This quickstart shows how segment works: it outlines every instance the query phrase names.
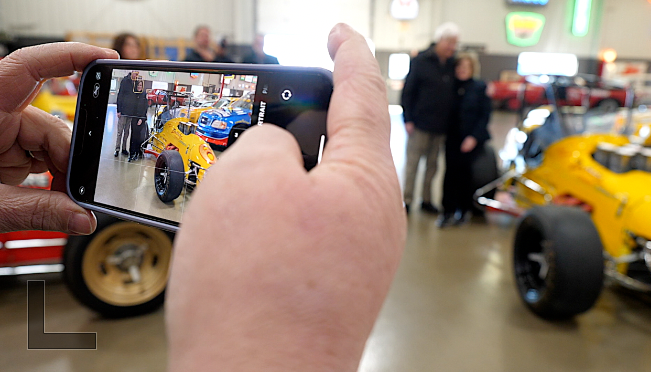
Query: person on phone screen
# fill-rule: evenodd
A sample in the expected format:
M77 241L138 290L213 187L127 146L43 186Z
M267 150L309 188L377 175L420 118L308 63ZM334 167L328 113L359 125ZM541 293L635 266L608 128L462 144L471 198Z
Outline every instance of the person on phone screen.
M456 87L458 97L452 123L447 133L445 148L446 168L444 179L442 204L444 211L437 221L437 226L441 228L460 225L466 222L473 205L473 197L472 164L482 150L485 142L491 138L487 128L490 118L492 107L490 98L486 94L486 85L483 81L473 78L479 62L469 55L462 55L456 61L455 65Z
M143 153L141 147L146 138L145 138L148 131L147 116L147 112L148 106L145 92L144 91L144 80L137 80L134 85L133 110L133 116L130 117L131 134L130 147L130 156L128 160L130 162L137 160L141 157Z
M306 173L297 140L285 130L273 125L258 125L244 132L235 144L220 156L193 194L175 241L174 255L166 298L166 333L168 340L169 371L357 371L366 343L393 280L406 240L406 221L399 183L390 149L390 122L385 82L364 37L346 25L339 24L329 34L328 49L334 61L334 89L328 114L328 142L320 164ZM26 104L41 80L56 76L67 76L99 58L118 58L116 52L77 43L49 44L16 52L0 61L0 201L0 231L36 229L88 234L97 227L93 214L76 205L63 191L70 146L70 130L62 120ZM41 172L48 169L55 175L51 191L15 187L31 172ZM206 228L218 221L221 228Z
M421 210L430 213L439 213L432 200L432 182L437 172L438 156L445 139L445 134L450 124L454 101L454 56L458 42L460 31L454 23L449 22L443 24L436 29L434 35L434 43L426 50L420 53L411 61L409 73L406 77L401 99L406 131L408 135L405 185L404 192L404 201L407 207L407 214L413 200L416 176L421 157L425 157L426 161L425 175L423 182Z
M134 109L133 105L135 93L135 84L139 77L139 71L133 71L129 73L121 80L117 95L117 103L116 108L118 121L117 126L115 150L114 156L117 157L120 153L120 149L122 154L128 156L130 151L127 151L127 142L130 135L130 127L131 119L134 115Z

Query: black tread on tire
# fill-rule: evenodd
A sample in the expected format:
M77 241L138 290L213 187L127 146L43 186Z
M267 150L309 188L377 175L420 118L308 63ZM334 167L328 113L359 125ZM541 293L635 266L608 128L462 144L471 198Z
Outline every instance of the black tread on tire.
M158 157L155 165L154 182L156 192L159 199L165 203L171 202L180 196L185 183L185 170L182 157L178 151L172 150L164 150ZM163 180L163 174L167 174L167 179Z
M603 247L597 231L589 215L579 208L560 206L542 206L533 208L527 212L517 228L514 245L514 275L519 295L529 309L542 318L551 319L567 319L589 310L595 303L602 289L604 277ZM547 266L546 275L544 275L543 266ZM544 258L544 263L539 262Z
M76 299L82 304L108 318L119 318L139 315L151 312L157 309L163 304L165 296L164 290L155 297L147 302L132 306L116 306L108 303L102 300L92 293L88 287L82 272L82 262L88 246L97 236L101 231L117 223L124 223L125 221L100 213L96 213L98 223L96 231L93 234L85 236L70 236L63 253L63 260L64 266L63 277L66 285ZM174 233L164 232L170 240L170 245L174 238Z

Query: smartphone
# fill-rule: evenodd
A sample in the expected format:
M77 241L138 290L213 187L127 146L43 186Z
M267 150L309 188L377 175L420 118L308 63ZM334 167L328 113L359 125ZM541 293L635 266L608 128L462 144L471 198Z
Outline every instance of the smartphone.
M211 166L217 162L223 151L234 144L242 133L253 126L269 123L282 127L294 135L300 146L306 169L311 169L319 163L326 143L326 116L333 88L331 72L322 69L264 65L147 61L97 60L86 67L81 79L73 131L66 187L70 197L85 208L172 231L176 231L193 192Z

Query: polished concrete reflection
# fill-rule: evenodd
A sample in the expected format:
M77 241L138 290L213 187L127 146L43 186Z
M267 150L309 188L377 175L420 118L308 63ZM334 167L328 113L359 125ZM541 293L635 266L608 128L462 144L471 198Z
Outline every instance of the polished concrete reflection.
M486 371L651 371L651 301L626 291L609 287L602 294L595 308L571 321L556 323L544 321L527 311L517 296L512 278L510 245L513 238L513 229L503 217L500 224L473 223L454 229L440 230L435 227L436 216L426 215L415 207L409 218L409 235L404 257L393 285L367 346L360 368L362 372ZM26 351L26 277L0 280L0 372L25 371L164 371L166 355L163 311L133 319L109 320L100 318L74 301L57 275L37 277L45 279L45 329L49 332L97 332L98 347L97 351ZM511 114L495 113L492 126L496 146L515 120ZM398 154L404 150L404 132L398 117L394 117L393 140L398 168L405 161Z

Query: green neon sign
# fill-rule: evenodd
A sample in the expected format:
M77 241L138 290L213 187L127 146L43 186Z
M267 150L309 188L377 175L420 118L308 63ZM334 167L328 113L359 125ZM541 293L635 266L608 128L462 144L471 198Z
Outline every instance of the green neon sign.
M506 15L506 30L508 43L520 47L526 47L535 45L539 42L545 23L545 17L539 13L527 12L512 12Z
M589 30L591 8L592 0L575 0L574 12L572 26L572 31L573 35L580 37L586 36Z

